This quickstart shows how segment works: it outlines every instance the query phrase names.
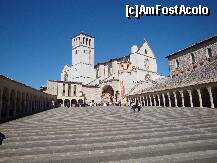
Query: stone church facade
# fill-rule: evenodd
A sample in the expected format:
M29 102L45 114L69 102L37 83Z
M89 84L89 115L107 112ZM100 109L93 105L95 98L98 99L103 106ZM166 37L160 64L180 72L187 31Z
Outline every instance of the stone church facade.
M140 102L144 106L151 106L174 107L202 107L217 108L217 36L215 36L203 41L172 54L168 56L169 65L170 73L169 77L159 80L151 85L147 87L142 86L134 92L127 96L129 104L135 101Z
M110 103L114 103L119 101L126 102L126 97L131 93L137 89L139 85L144 84L148 86L153 84L156 80L165 78L157 73L157 65L155 56L147 41L145 40L140 47L133 45L129 54L125 56L118 58L114 58L109 60L105 62L94 64L94 49L95 51L94 42L95 37L82 33L80 33L72 38L72 65L65 65L60 75L61 80L48 80L47 88L44 92L57 96L58 101L63 105L68 106L74 106L78 104L89 104L90 102L101 103L109 102Z

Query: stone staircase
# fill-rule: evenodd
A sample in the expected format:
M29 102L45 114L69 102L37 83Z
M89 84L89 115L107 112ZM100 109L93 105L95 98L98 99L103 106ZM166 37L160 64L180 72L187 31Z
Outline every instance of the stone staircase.
M67 162L84 163L107 162L112 163L121 162L125 163L144 162L166 162L205 162L217 162L217 110L194 108L171 108L149 107L143 108L140 113L134 113L127 107L111 107L97 107L75 108L65 109L67 108L57 108L2 124L0 126L0 131L4 133L7 138L0 147L0 162L39 162Z

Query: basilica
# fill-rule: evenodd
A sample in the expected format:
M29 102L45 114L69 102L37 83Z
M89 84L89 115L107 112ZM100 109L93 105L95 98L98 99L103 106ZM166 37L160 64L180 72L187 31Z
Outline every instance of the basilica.
M165 77L157 73L157 67L156 58L151 48L146 40L139 46L135 45L131 46L131 51L123 57L117 58L113 58L107 61L95 64L94 63L94 49L95 51L94 42L95 37L82 33L80 33L71 38L72 44L72 64L64 66L60 75L60 80L48 80L46 89L43 91L46 93L57 96L58 103L63 106L74 106L93 103L97 104L101 103L115 103L119 102L127 104L127 99L126 97L134 92L138 89L140 85L147 87L153 85L156 80L165 78Z

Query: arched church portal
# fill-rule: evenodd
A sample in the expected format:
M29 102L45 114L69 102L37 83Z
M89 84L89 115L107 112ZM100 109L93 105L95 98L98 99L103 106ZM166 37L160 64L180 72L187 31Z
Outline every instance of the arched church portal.
M101 101L104 102L113 102L114 94L114 88L113 90L112 86L108 85L106 85L102 88L102 92Z

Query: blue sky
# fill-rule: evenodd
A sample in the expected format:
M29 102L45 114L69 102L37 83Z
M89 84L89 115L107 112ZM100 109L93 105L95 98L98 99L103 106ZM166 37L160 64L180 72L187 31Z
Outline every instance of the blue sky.
M95 36L95 63L100 62L116 57L120 57L129 54L131 45L135 44L139 45L143 42L144 38L148 41L156 56L157 60L159 74L168 75L168 63L165 57L171 53L207 38L217 34L217 1L211 0L192 0L191 2L187 0L144 0L140 1L120 0L29 0L0 0L0 73L13 79L31 86L37 88L46 83L48 79L59 80L61 70L65 64L71 64L71 42L70 37L82 31L85 33ZM211 15L207 17L195 16L191 17L181 16L169 17L164 16L156 17L143 17L139 20L135 19L128 20L125 16L125 5L130 5L143 4L146 6L150 6L158 4L165 6L183 5L192 6L203 5L209 7L211 11Z

